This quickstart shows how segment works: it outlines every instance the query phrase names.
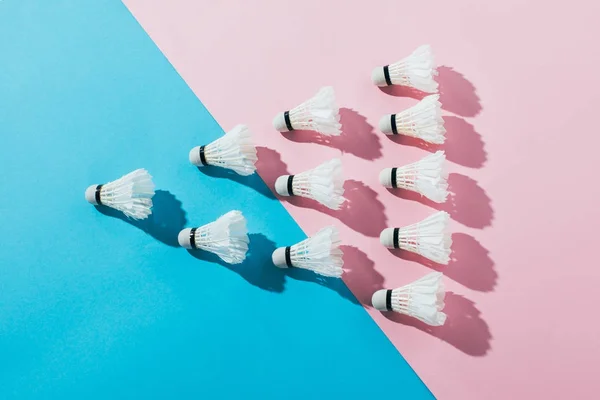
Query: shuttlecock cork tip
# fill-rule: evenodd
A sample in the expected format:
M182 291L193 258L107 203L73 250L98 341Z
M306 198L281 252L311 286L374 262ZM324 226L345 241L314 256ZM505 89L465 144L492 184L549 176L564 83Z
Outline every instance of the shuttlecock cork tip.
M190 163L196 166L201 167L203 166L200 155L200 146L197 146L190 150L189 155L189 159Z
M391 114L387 114L389 115L385 115L380 119L379 124L379 128L384 134L388 135L392 135L393 133L391 121Z
M387 306L386 297L387 299L387 291L386 289L382 289L377 291L372 295L372 305L376 310L383 311L388 311Z
M286 125L285 117L283 112L281 112L277 114L273 120L273 126L277 131L282 132L288 132L287 123Z
M393 186L391 180L391 174L392 168L385 168L380 172L379 177L380 184L387 188L392 188Z
M96 200L96 189L98 185L91 185L86 189L85 194L85 198L87 202L94 205L98 205L98 203Z
M278 177L275 183L275 189L277 193L281 196L289 196L291 195L289 191L288 190L288 183L289 175L285 175Z
M383 67L376 67L372 72L371 77L374 84L379 87L383 87L388 86L386 81L384 72Z
M178 235L178 242L181 247L188 249L192 249L191 240L190 233L191 235L191 230L190 228L186 228L182 230L181 230Z
M287 266L285 254L285 248L277 248L272 254L272 260L274 265L280 268L287 268Z
M381 232L380 236L380 240L381 244L387 248L394 248L394 228L386 228Z

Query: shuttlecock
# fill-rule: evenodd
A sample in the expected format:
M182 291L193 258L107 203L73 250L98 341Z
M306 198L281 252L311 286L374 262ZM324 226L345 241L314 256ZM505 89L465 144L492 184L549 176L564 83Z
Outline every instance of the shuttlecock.
M112 182L99 185L93 185L87 188L85 192L85 199L90 203L94 205L103 205L118 210L130 218L137 220L145 219L151 214L152 202L155 187L152 181L152 176L144 169L138 169Z
M449 219L449 213L440 211L433 214L422 221L402 228L388 228L383 230L380 236L380 240L383 245L388 248L398 248L418 254L440 264L448 264L450 257L452 241L451 234L446 232Z
M257 160L257 154L256 149L251 139L251 131L244 125L237 125L236 127L218 139L207 145L194 147L189 154L189 159L191 163L199 167L210 165L230 169L241 175L245 176L250 175L256 171L255 164Z
M240 211L230 211L213 222L197 228L187 228L182 230L178 236L178 241L181 246L187 249L199 249L213 253L220 257L224 261L230 264L238 264L244 261L248 248L249 239L247 233L246 220Z
M391 290L382 289L374 293L372 297L372 304L374 308L380 311L392 311L410 316L416 318L425 323L432 326L439 326L444 325L446 318L446 314L441 311L444 307L444 301L445 293L441 272L433 272L405 286Z
M343 185L344 181L341 161L338 159L334 159L320 165L313 169L301 173L297 175L285 175L278 177L275 183L275 189L278 194L282 196L299 196L315 200L329 208L335 210L339 209L346 199L343 197L344 191Z
M341 134L341 126L340 122L339 109L336 104L334 91L332 87L322 87L315 96L296 107L290 110L279 114L274 118L273 123L274 128L280 132L284 132L296 130L308 130L315 131L327 136L337 136Z
M431 154L416 162L397 168L386 168L381 171L379 177L380 182L384 187L391 188L400 188L413 191L418 193L437 203L441 203L445 202L448 195L447 172L444 167L445 159L445 155L444 151L437 151L435 154Z
M433 79L437 72L433 55L429 45L423 45L418 48L410 55L399 61L393 64L375 68L372 73L372 79L374 84L381 87L391 85L400 85L414 88L423 92L434 93L438 91L438 83Z
M273 252L272 257L273 263L277 266L281 268L295 267L310 270L321 275L331 277L341 277L343 264L343 253L339 246L340 243L338 231L335 227L331 226L322 229L313 236L302 241L292 246L277 249Z
M379 124L380 130L387 135L393 135L400 134L417 138L433 144L444 144L446 131L444 127L444 120L441 113L441 105L438 94L427 96L414 106L397 114L386 115L381 118Z

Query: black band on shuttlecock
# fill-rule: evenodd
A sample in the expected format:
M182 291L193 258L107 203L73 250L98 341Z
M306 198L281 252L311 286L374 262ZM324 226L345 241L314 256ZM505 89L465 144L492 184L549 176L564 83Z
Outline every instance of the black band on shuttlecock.
M393 188L397 188L397 168L392 168L391 171L391 184Z
M393 134L395 135L399 134L398 133L396 122L396 114L391 114L391 129Z
M189 235L190 245L192 249L197 249L197 247L195 243L195 236L197 229L198 228L192 228L190 231L190 237Z
M390 78L389 69L389 65L386 65L383 67L384 77L387 84L388 85L392 85L391 76Z
M201 164L205 166L208 165L207 160L206 162L205 151L205 146L200 146L199 151L200 158Z
M292 196L294 195L293 190L293 183L294 175L290 175L288 176L287 185L287 190L289 195Z
M102 204L101 201L101 190L103 186L104 185L98 185L95 190L95 200L98 205Z
M386 290L386 310L388 311L392 311L392 290Z
M399 228L394 228L393 235L393 244L395 249L399 248Z
M294 129L291 123L290 117L289 115L289 111L285 111L284 114L284 118L286 126L288 130L289 131L293 131Z
M287 267L292 267L291 254L291 247L289 246L285 248L285 259Z

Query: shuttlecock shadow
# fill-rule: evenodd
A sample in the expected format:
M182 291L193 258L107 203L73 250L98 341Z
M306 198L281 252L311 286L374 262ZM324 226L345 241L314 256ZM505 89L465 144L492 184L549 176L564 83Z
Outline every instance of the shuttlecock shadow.
M382 92L388 95L396 97L406 97L415 99L420 101L421 100L428 95L432 93L426 93L416 89L410 87L398 85L389 85L391 86L379 87Z
M321 276L311 271L295 268L290 268L286 270L287 276L293 279L317 283L318 284L336 292L342 297L357 305L362 304L369 305L373 292L381 288L383 282L383 278L379 273L374 270L374 262L368 258L366 254L357 248L352 246L343 245L339 247L343 252L344 265L342 279Z
M473 117L477 115L481 112L482 108L479 97L476 92L476 88L470 81L466 79L464 75L447 66L440 66L438 69L438 75L436 79L439 84L440 101L443 109L458 115L465 117Z
M285 285L285 272L273 265L271 261L272 254L276 248L275 243L262 234L253 234L252 232L249 236L249 248L247 256L243 263L239 264L229 264L224 261L214 254L206 251L198 250L187 250L191 255L200 260L217 264L226 268L238 274L249 283L261 289L272 292L280 293L284 291Z
M354 277L358 273L360 269L364 269L363 273L363 277L367 277L369 273L369 267L372 271L373 263L367 256L367 255L355 247L349 246L339 246L344 253L344 272L342 275L343 280L338 278L333 278L320 275L308 270L297 268L291 268L285 269L286 275L292 279L308 282L312 282L332 290L353 304L359 305L363 300L355 296L356 292L352 292L345 282L350 278ZM365 281L362 285L366 286ZM383 277L380 277L383 282Z
M266 185L272 196L274 196L273 193L274 183L279 176L288 174L287 169L287 165L282 161L281 156L278 152L270 148L258 146L257 149L257 155L258 159L256 163L257 170Z
M417 193L412 191L401 189L388 189L389 192L398 197L407 200L416 201L429 206L435 209L448 212L452 219L468 227L482 229L491 225L493 220L494 214L491 204L491 200L484 190L478 185L476 181L464 175L456 173L453 173L448 176L449 195L445 203L436 203Z
M439 150L444 150L447 160L457 164L472 168L481 168L487 160L487 154L485 150L485 145L480 134L476 132L474 126L461 118L453 116L444 116L446 132L446 138L445 143L441 145L431 144L420 139L403 135L387 135L388 139L396 143L419 148L431 152L435 152Z
M332 210L313 200L295 196L286 197L278 196L282 201L286 201L295 206L303 208L311 208L336 218L355 231L371 237L377 237L386 226L387 220L384 211L384 206L378 199L377 193L372 189L363 183L355 180L346 180L344 186L345 191L344 196L347 200L340 210ZM263 180L272 189L277 178L283 175L289 175L286 164L282 162L280 154L276 151L265 147L258 147L259 161L257 165Z
M246 186L254 190L264 196L271 199L275 199L275 197L269 188L265 184L257 173L247 176L242 176L229 169L211 166L207 166L203 167L197 167L200 172L210 177L221 179L228 179L239 184Z
M374 160L382 156L382 147L379 136L375 132L373 126L368 123L366 118L354 110L347 108L340 108L340 118L342 126L342 132L340 136L325 136L313 131L295 131L283 133L286 138L292 141L300 143L314 143L338 149L344 153L348 153L367 160Z
M445 66L440 66L438 69L438 76L434 79L439 83L438 91L442 105L442 109L464 117L473 117L481 113L482 107L474 85L461 74L452 68ZM417 100L421 100L432 93L425 93L415 89L398 85L392 85L378 88L388 95L399 97L409 97Z
M446 132L446 140L443 146L446 156L448 160L457 164L472 168L481 168L487 160L487 155L482 137L475 129L473 125L461 118L453 116L444 116Z
M371 298L374 292L375 292L383 287L384 280L383 276L374 269L374 262L366 254L356 247L344 245L339 247L344 253L344 270L343 279L346 284L360 303L367 307L371 307Z
M492 336L488 325L482 317L480 312L473 302L460 295L451 292L447 292L445 298L445 306L443 310L447 315L447 319L444 325L439 327L432 327L412 317L393 312L383 312L382 314L388 319L397 323L413 327L436 337L453 346L467 355L479 357L484 356L490 351Z
M134 220L127 217L123 213L111 208L102 205L96 206L97 210L103 214L112 217L120 219L142 230L161 242L173 247L179 247L178 240L178 233L182 230L186 223L186 212L181 208L182 204L174 195L167 191L161 190L157 190L152 199L153 204L152 213L146 220Z
M291 279L302 281L315 283L334 291L344 298L357 305L359 304L357 300L345 284L342 279L338 278L322 276L311 271L299 268L291 268L284 269L286 275Z
M336 218L347 226L356 231L370 237L378 237L381 231L386 227L387 219L384 212L385 208L379 200L376 192L368 186L359 181L353 180L346 180L344 184L346 202L342 206L340 210L332 210L313 200L294 196L281 198L286 200L293 205L304 208L311 208Z
M390 249L389 251L396 256L405 260L419 263L432 269L443 273L445 276L470 289L485 292L493 291L497 283L498 275L494 268L495 264L489 255L489 251L482 246L476 239L469 235L462 233L454 233L452 236L452 243L450 261L447 265L442 265L434 262L418 254L398 249Z

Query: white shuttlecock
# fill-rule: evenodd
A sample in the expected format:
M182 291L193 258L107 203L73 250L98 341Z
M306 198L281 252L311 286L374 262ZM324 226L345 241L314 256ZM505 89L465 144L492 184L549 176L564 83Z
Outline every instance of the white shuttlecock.
M112 182L99 185L93 185L87 188L85 192L85 197L88 202L94 205L104 205L122 212L128 217L137 220L145 219L151 214L152 202L155 187L150 174L144 169L138 169Z
M398 248L418 254L440 264L448 264L450 257L452 241L451 234L447 232L447 228L449 220L449 213L440 211L433 214L422 221L402 228L387 228L382 231L380 236L380 240L383 245L388 248Z
M293 267L307 269L324 276L333 277L341 277L343 264L343 253L339 246L340 242L337 228L331 226L322 229L313 236L302 241L292 246L277 249L273 252L272 259L274 264L281 268Z
M251 131L244 125L237 125L236 127L218 139L207 145L194 147L189 154L189 159L191 163L199 167L210 165L230 169L241 175L245 176L253 174L256 170L255 163L257 160L257 154L256 149L251 139Z
M341 161L338 159L334 159L320 165L313 169L301 173L297 175L285 175L278 177L275 183L275 189L278 194L282 196L299 196L315 200L329 208L338 211L346 199L343 197L344 191L344 181Z
M391 290L382 289L374 293L372 297L372 304L374 308L380 311L392 311L410 316L416 318L425 323L432 326L439 326L444 325L446 318L446 314L441 311L444 307L444 303L445 291L442 279L442 273L438 272L433 272L405 286Z
M442 203L446 201L448 195L447 172L444 167L445 160L446 160L444 151L437 151L435 154L431 154L416 162L397 168L386 168L381 171L379 177L380 182L384 187L391 188L399 188L413 191L418 193L437 203Z
M182 230L178 236L178 241L181 246L187 249L199 249L213 253L220 257L224 261L230 264L237 264L241 263L245 260L248 249L249 238L247 233L246 220L240 211L230 211L213 222L198 228L187 228Z
M446 131L444 127L444 119L442 118L441 107L439 100L439 95L435 94L427 96L414 106L397 114L386 115L381 118L379 124L380 130L387 135L393 135L400 134L413 137L434 144L444 144Z
M332 87L322 87L315 96L296 107L290 110L279 114L274 118L273 123L274 128L280 132L284 132L296 130L309 130L317 132L327 136L339 136L341 132L339 109L336 104L334 91Z
M372 73L372 77L373 83L380 87L391 85L399 85L413 88L428 93L435 93L438 89L438 83L433 79L437 74L433 54L429 45L423 45L418 48L410 55L399 61L393 64L375 68Z

